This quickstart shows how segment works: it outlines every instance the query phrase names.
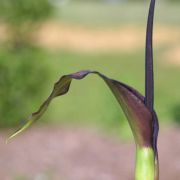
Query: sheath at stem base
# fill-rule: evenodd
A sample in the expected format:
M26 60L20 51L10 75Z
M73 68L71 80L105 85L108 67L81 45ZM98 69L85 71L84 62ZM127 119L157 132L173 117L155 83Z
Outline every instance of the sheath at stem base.
M136 154L136 163L135 176L135 180L154 180L155 176L155 167L154 160L155 160L154 156L154 152L152 148L148 147L137 147Z

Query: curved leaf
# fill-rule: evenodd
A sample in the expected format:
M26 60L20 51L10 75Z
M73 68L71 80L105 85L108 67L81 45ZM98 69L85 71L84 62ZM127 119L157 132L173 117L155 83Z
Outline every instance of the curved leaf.
M62 76L59 81L55 83L54 88L52 92L45 102L40 106L39 110L31 115L28 120L26 124L12 135L12 136L9 137L12 138L27 128L34 122L40 118L43 115L53 98L66 94L69 90L72 79L80 80L87 76L89 74L96 74L102 78L111 90L114 95L121 106L125 114L126 115L134 136L137 145L142 146L152 146L153 144L153 113L151 113L145 105L144 102L144 97L137 91L133 88L125 84L115 80L111 79L100 73L96 71L92 71L86 70L88 71L82 71Z

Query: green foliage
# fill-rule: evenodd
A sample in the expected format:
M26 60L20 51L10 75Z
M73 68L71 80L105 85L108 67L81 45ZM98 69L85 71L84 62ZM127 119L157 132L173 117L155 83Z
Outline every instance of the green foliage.
M46 88L46 82L48 81L49 67L45 64L47 55L43 52L37 49L23 49L20 54L12 51L2 50L1 49L0 56L0 95L1 99L0 104L0 127L7 127L19 124L19 120L26 117L28 112L33 108L36 107L36 103L41 100L42 95L43 97L44 88Z
M172 113L171 111L173 119L176 124L179 125L180 125L180 104L179 103L175 104L172 108Z
M51 3L47 0L1 0L0 3L0 18L9 28L10 41L14 46L16 48L23 46L30 42L30 36L33 30L37 25L40 22L48 18L53 12L53 7Z
M180 0L170 0L172 1L168 0L173 3L173 2L177 3L180 3Z
M137 3L132 0L132 1L125 3L114 4L110 5L107 3L97 3L93 2L85 3L80 2L70 3L68 5L61 7L60 11L57 12L57 16L60 20L62 22L80 25L81 26L85 26L93 28L97 28L98 27L102 28L106 27L107 28L111 28L129 25L134 25L134 24L138 25L145 26L146 19L145 14L147 14L146 10L146 6L148 2L141 2ZM175 3L166 2L157 4L158 12L156 15L156 23L163 25L172 25L179 26L180 13L180 6Z
M40 21L45 19L51 15L52 13L53 8L51 2L50 4L49 0L1 0L0 3L0 15L2 19L9 23L15 23L20 24L25 23L30 21L34 22L35 21Z

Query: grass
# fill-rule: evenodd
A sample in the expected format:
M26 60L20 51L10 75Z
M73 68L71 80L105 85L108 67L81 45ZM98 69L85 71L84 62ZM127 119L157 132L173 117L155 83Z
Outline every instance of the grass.
M58 6L57 17L59 20L66 23L77 24L90 27L115 27L120 26L126 24L130 24L145 25L147 16L147 11L148 3L132 3L134 2L128 3L124 2L124 3L115 4L101 3L89 2L81 3L83 2L77 3L69 3L62 6ZM179 4L175 3L166 3L162 1L157 2L156 11L156 23L164 24L180 26L179 18L180 20L180 8Z
M51 123L73 124L82 124L95 125L98 127L103 127L109 130L114 130L120 133L119 129L123 130L127 125L125 122L125 118L118 104L108 88L105 85L103 81L94 75L92 75L81 81L73 81L71 88L68 94L55 100L50 107L47 114L51 115ZM62 51L60 53L54 54L50 65L53 66L53 70L52 79L48 91L50 92L53 83L62 75L84 69L93 69L102 72L110 77L120 80L138 89L144 95L144 59L142 51L131 54L106 53L86 54ZM180 98L178 80L179 82L179 68L168 67L163 65L157 60L155 62L155 106L161 122L172 122L172 109L178 102ZM46 114L44 119L49 119L49 116L46 118ZM125 130L123 133L127 133Z

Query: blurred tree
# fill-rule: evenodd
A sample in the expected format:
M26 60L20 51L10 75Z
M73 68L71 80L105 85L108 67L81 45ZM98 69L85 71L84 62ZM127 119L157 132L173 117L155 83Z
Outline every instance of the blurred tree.
M30 43L30 36L34 28L42 21L48 18L53 12L53 7L52 3L48 0L0 0L0 19L6 24L8 28L9 40L13 45L16 49Z
M37 106L36 102L40 102L47 88L47 82L49 82L50 76L51 68L48 63L49 58L49 54L45 51L41 49L35 48L24 48L17 51L12 51L5 49L1 49L0 54L0 95L1 99L0 104L0 128L5 127L10 127L19 124L20 120L26 117L28 112L30 112L33 108Z
M46 88L46 83L50 75L50 67L46 63L48 57L48 53L42 49L33 46L32 39L32 34L38 26L42 22L48 18L52 15L54 9L52 3L48 0L0 0L0 17L1 23L7 27L7 33L8 37L7 42L9 46L6 44L0 48L0 95L1 99L0 106L0 127L12 126L17 124L21 118L25 117L26 113L36 105L35 103L41 98L42 93L38 93L40 88L44 93Z
M171 112L173 119L176 124L180 126L180 103L176 103L178 104L175 104L172 108Z

